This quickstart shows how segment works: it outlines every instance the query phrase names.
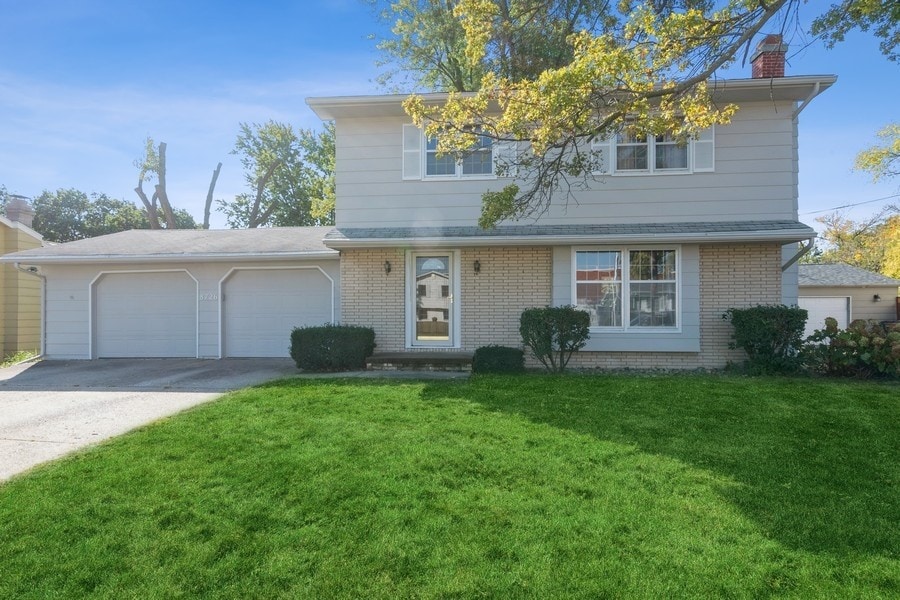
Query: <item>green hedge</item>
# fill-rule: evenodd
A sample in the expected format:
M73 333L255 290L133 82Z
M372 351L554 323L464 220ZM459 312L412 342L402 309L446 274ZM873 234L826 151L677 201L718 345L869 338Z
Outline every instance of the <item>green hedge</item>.
M364 369L366 365L366 358L372 354L376 345L374 329L368 327L326 324L322 326L299 327L292 330L291 337L290 355L300 369L311 371L335 371Z
M520 316L520 331L524 344L530 348L536 358L551 372L563 372L574 352L584 347L589 337L590 318L588 313L577 309L573 306L562 306L526 309Z
M730 347L743 349L748 355L747 365L749 372L755 374L788 373L798 371L802 363L799 353L802 346L804 329L807 318L807 311L796 306L792 307L781 305L759 305L753 307L728 309L722 317L732 323L734 329L733 342Z
M490 345L476 349L473 359L472 369L474 373L521 373L525 371L524 362L524 351L520 349L496 345Z

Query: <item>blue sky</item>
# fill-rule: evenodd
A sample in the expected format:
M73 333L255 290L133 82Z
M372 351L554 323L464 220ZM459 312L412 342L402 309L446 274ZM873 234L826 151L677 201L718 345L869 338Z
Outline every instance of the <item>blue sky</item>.
M151 0L0 0L0 182L11 192L33 197L43 190L72 187L134 201L137 171L132 162L141 154L146 136L168 143L168 191L173 203L200 219L210 175L217 162L224 162L215 197L227 199L246 190L238 157L230 155L240 122L284 121L305 128L321 126L304 101L305 97L378 93L375 44L369 37L381 28L362 0L230 2ZM875 130L900 118L900 66L879 54L876 39L856 32L837 48L827 52L818 42L803 50L801 35L792 40L787 74L837 74L838 83L812 103L800 116L800 219L815 226L816 211L896 195L900 181L871 184L867 175L851 171L854 154L874 141ZM862 219L897 197L847 210L849 216ZM801 26L826 2L814 1L801 12ZM750 68L737 66L724 76L745 77ZM213 227L225 227L224 217L213 214Z

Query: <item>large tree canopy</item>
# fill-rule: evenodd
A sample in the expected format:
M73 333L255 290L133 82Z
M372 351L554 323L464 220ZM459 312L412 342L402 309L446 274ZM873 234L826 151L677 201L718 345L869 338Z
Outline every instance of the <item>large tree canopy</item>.
M228 226L235 228L266 226L302 226L332 224L334 217L334 166L335 156L333 123L326 123L322 132L301 129L296 132L290 125L273 121L262 124L242 124L232 153L239 156L245 171L245 180L254 193L239 194L232 202L218 200L219 208L226 215Z
M853 220L836 213L817 219L825 228L820 239L821 245L814 253L804 258L804 262L827 263L841 262L900 279L900 208L891 205L866 220Z
M511 72L494 66L503 62L498 42L508 23L503 9L516 4L502 0L460 0L452 5L465 38L464 62L473 70L480 68L481 78L472 94L451 92L446 103L434 106L415 94L406 101L405 110L429 135L438 139L438 152L462 155L482 136L492 137L496 143L517 144L518 152L509 152L501 169L516 170L520 184L484 194L481 226L490 227L505 219L516 219L546 211L555 193L572 194L572 183L592 179L597 157L586 151L591 139L606 139L624 131L641 135L670 134L682 142L713 125L727 123L737 107L713 104L705 83L719 69L733 62L767 24L778 30L772 19L796 5L799 0L732 0L714 8L710 2L621 2L611 17L607 3L590 3L608 18L593 18L601 27L564 35L564 64L545 68L542 62L536 72ZM557 2L522 2L547 8L561 5Z
M857 170L867 171L875 182L884 179L900 176L900 124L893 123L880 130L876 136L884 142L875 145L859 153L856 158L855 166Z
M130 202L109 197L104 194L93 193L89 195L81 191L69 188L51 192L46 190L30 202L35 213L32 228L41 234L47 241L61 243L134 229L147 229L151 227L146 213ZM177 228L197 228L192 216L184 210L174 209L173 214ZM4 206L9 199L4 188L0 185L0 206Z
M842 41L850 30L855 29L872 32L876 37L881 38L880 47L881 51L889 60L896 61L900 58L900 3L896 0L844 0L831 6L827 11L813 22L812 33L821 36L829 48Z

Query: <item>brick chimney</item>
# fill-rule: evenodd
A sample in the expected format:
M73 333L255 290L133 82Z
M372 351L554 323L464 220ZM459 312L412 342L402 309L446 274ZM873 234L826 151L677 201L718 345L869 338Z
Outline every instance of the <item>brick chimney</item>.
M18 222L28 227L32 227L34 214L34 210L27 201L26 197L17 195L11 194L6 206L6 216L11 221Z
M756 49L751 57L752 73L752 78L772 78L785 76L785 55L788 49L788 45L783 43L782 35L778 34L770 34L760 41Z

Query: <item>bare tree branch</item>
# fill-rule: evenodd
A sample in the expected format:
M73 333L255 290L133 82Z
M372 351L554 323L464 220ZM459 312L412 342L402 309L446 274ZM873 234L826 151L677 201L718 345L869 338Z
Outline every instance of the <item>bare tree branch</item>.
M220 161L213 172L206 199L204 211L203 229L209 229L210 225L210 221L211 203L212 205L214 191L222 165Z

